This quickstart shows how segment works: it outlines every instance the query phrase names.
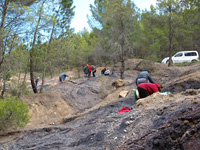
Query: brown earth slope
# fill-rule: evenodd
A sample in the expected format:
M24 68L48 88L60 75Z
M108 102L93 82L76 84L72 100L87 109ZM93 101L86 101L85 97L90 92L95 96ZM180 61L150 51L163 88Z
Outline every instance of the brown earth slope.
M118 75L114 76L104 77L100 76L99 69L97 73L98 77L92 78L89 81L84 78L67 80L63 83L59 83L57 77L51 79L46 82L46 92L42 94L25 96L23 99L29 106L32 117L31 121L23 131L12 132L7 135L1 136L0 146L4 149L73 149L115 149L119 148L130 149L184 149L188 148L191 143L197 147L199 139L199 112L200 90L199 92L200 63L193 64L192 66L182 67L167 67L166 65L152 62L147 65L140 60L128 60L125 75L125 86L118 88L112 86L113 82L119 79L118 66L114 68ZM151 72L152 77L156 82L160 83L164 86L163 91L170 91L172 94L166 96L156 93L144 99L141 99L136 102L133 96L133 89L135 89L135 79L140 70L147 68L149 64L149 68L154 68L154 72ZM116 113L124 106L132 108L130 112L117 115ZM119 97L120 91L129 91L128 95L124 98ZM71 76L75 74L68 72Z

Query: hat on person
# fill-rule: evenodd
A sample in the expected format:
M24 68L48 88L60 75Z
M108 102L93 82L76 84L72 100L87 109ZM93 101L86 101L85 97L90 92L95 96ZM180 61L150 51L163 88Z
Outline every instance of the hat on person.
M146 69L145 67L144 71L148 71L147 67Z

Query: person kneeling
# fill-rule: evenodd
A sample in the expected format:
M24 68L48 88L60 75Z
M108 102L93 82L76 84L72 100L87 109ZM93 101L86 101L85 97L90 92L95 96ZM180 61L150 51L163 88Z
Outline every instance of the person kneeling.
M161 86L157 83L142 83L140 84L139 84L137 88L139 93L140 98L144 98L154 93L162 91L161 90Z
M106 71L104 73L105 76L109 76L110 74L110 72L108 68L106 68Z

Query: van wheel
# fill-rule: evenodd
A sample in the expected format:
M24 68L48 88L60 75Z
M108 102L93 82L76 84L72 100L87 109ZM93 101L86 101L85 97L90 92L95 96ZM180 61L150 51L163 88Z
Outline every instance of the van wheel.
M169 65L169 58L166 62L167 65ZM173 64L175 62L172 61L171 63Z
M167 66L169 64L169 60L167 60L166 62Z
M198 61L195 59L191 61L193 62L193 63Z

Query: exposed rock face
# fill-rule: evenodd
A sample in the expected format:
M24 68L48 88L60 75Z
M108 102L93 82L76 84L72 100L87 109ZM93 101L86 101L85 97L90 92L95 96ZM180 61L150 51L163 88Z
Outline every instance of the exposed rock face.
M135 100L132 98L123 99L119 101L91 111L87 113L71 118L65 119L61 125L45 128L35 130L31 130L23 132L24 136L13 140L9 142L2 143L0 146L5 148L7 146L8 149L58 149L62 150L66 149L70 150L77 149L89 149L93 150L114 149L158 149L156 150L165 149L167 150L172 149L181 149L182 147L186 149L192 142L197 148L199 139L200 103L200 90L191 90L175 95L169 95L161 97L159 94L152 95L146 98L141 99L134 104ZM116 114L123 106L132 107L133 109L129 112L120 114ZM181 99L180 95L185 95L185 99Z
M128 150L146 150L144 149L153 150L165 150L174 149L195 150L199 150L200 144L200 100L198 104L187 105L181 106L183 107L178 110L177 110L176 114L172 114L172 118L168 121L163 123L160 127L152 129L146 134L139 138L134 140L131 140L131 139L126 142L126 146L123 146L119 149ZM154 122L157 123L161 120L159 119Z
M45 149L74 150L80 150L84 149L91 150L107 150L122 149L127 150L131 149L160 150L198 149L200 141L200 89L195 89L195 84L190 83L190 74L197 83L199 82L199 72L192 71L185 79L182 74L181 69L177 71L173 68L173 72L169 68L162 70L161 66L159 71L151 75L157 81L162 81L163 85L171 92L172 88L167 88L175 86L174 93L167 95L162 95L156 93L143 99L135 100L131 92L136 87L134 81L138 72L128 70L125 75L126 80L131 83L113 90L112 84L116 79L116 77L99 77L88 80L77 79L72 82L65 82L45 89L56 93L56 95L38 95L29 99L23 99L33 108L32 115L44 115L38 114L39 110L36 111L36 105L43 110L43 112L47 111L44 116L40 116L31 123L36 125L42 123L48 122L48 126L38 127L21 131L11 132L6 135L0 137L0 150L8 149L9 150ZM180 93L176 86L184 81L189 83L191 88ZM52 123L54 118L58 118L64 115L60 124L53 124L49 125L48 116ZM125 106L133 109L125 113L117 114L118 111ZM126 98L119 98L120 91L130 91ZM75 115L67 116L67 112L70 112ZM174 77L181 77L181 81L177 78ZM53 112L56 111L57 117ZM192 69L199 68L196 66ZM187 71L187 68L182 71ZM166 77L161 75L166 74ZM62 108L58 106L63 105ZM32 103L35 104L34 108Z
M164 90L168 91L172 91L170 92L175 93L187 90L188 89L200 89L200 76L196 74L200 73L198 72L194 72L196 73L186 74L186 75L179 78L175 78L175 79L170 81L170 84L164 88Z

